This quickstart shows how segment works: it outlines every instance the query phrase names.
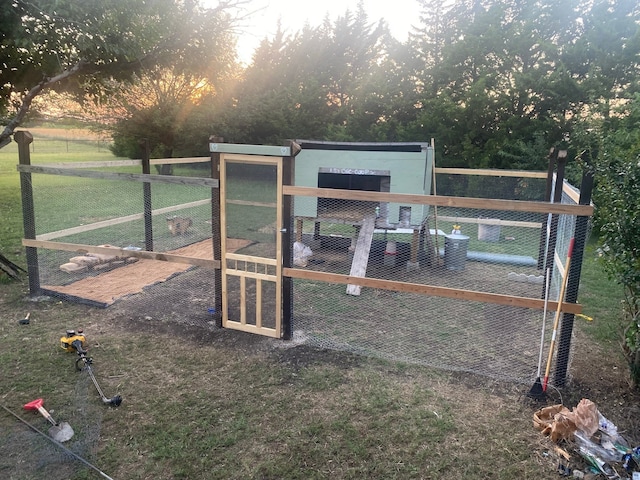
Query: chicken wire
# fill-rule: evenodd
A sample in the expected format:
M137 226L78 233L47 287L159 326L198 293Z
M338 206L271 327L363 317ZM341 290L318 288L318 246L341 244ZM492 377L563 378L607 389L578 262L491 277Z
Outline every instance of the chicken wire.
M502 210L390 204L341 199L304 197L304 204L317 202L317 216L298 219L297 240L313 252L297 262L300 268L327 273L437 287L438 291L431 295L402 292L379 283L371 288L300 278L294 280L294 331L309 343L320 347L341 349L397 360L528 383L537 377L544 312L540 310L473 300L474 292L535 299L544 298L546 250L552 246L549 301L558 301L569 242L574 234L576 216ZM481 191L489 198L541 200L545 195L545 179L516 178L498 179L485 177L463 182L474 186L468 190L453 189L449 192L463 197L465 192L476 195ZM546 358L555 312L548 310L544 330L544 362ZM363 234L371 223L374 231ZM564 201L571 202L571 196L565 196Z
M119 164L96 171L98 178L65 174L63 169L55 175L29 174L34 206L34 218L26 221L34 225L36 239L70 244L114 247L134 251L150 250L156 253L164 253L210 259L213 255L212 239L211 186L206 185L154 182L147 183L149 192L145 198L145 183L128 178L126 172L137 173L141 167L128 167ZM195 268L191 265L108 254L83 253L80 246L77 251L40 248L37 254L37 268L40 286L48 293L102 306L106 306L128 295L140 293L153 284L164 282L175 276ZM186 177L201 176L209 171L191 166L174 167L174 175ZM168 291L164 301L170 303L173 295L178 303L181 293ZM121 177L99 177L101 173L120 173ZM204 303L212 306L212 291Z
M554 265L549 300L558 300L562 268L575 225L575 215L558 215L547 232L548 215L538 213L368 201L296 196L292 201L315 205L316 215L291 218L289 223L295 227L289 252L302 245L302 255L294 255L294 268L331 274L361 276L371 279L430 286L451 292L464 291L539 299L544 297L544 261L547 236L555 241ZM341 349L375 356L525 382L533 381L537 373L543 312L539 310L443 296L401 292L381 285L361 287L334 282L293 278L293 332L297 338L323 348ZM37 237L62 242L146 249L142 183L137 181L56 176L58 194L51 195L51 181L41 181L35 173L32 180ZM143 273L143 287L104 302L104 306L116 301L139 317L158 317L214 329L214 270L185 265L159 281ZM204 243L205 255L212 256L211 229L218 212L211 213L212 189L208 186L151 183L153 252L180 252ZM241 191L226 207L231 211L226 236L250 241L237 252L255 255L274 251L278 226L273 223L276 205L243 204ZM456 182L456 174L437 178L440 191L462 197L483 194L488 198L535 200L544 199L545 179L524 178L485 178ZM54 293L89 277L103 279L111 272L128 268L126 261L70 273L59 268L76 255L65 251L38 249L40 284ZM186 231L170 231L169 221L175 217L189 220ZM547 312L545 339L548 347L554 312ZM173 175L205 176L203 170L176 170ZM255 181L255 176L243 179L241 169L233 172L239 184ZM86 291L62 296L87 301ZM274 203L272 190L265 199L253 198L253 202ZM268 298L278 294L271 291L263 300L262 311L269 311ZM135 284L140 278L125 277L124 284ZM137 262L169 263L146 260Z

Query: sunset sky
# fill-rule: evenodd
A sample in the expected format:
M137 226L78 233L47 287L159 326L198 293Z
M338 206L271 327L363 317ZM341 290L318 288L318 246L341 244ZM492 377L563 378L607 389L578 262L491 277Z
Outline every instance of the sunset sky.
M240 59L245 63L251 61L251 56L261 39L274 33L280 17L284 31L291 34L301 29L307 21L312 26L318 26L327 14L333 19L344 14L347 9L355 12L359 0L321 0L317 1L301 0L255 0L245 8L250 12L255 12L244 23L246 27L246 33L241 36L238 43ZM383 17L387 22L393 35L400 40L406 40L408 33L417 22L420 9L417 0L394 0L390 1L374 0L364 0L364 5L370 20L373 24Z

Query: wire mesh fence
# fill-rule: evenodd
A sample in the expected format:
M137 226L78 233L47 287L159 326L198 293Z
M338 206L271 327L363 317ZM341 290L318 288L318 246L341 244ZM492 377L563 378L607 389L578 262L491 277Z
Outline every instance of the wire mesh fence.
M54 138L39 138L31 143L29 149L32 154L42 155L47 154L85 154L88 152L95 152L99 153L110 152L111 143L108 139L92 138L70 138L66 139Z
M139 164L104 164L83 174L81 169L33 169L29 175L33 196L35 234L40 285L48 291L70 298L106 306L116 302L136 316L161 316L172 321L215 328L215 293L223 288L229 299L226 309L240 311L243 307L233 295L241 290L254 298L253 313L277 308L281 293L273 285L258 295L262 272L254 272L250 280L235 275L227 285L216 285L212 266L182 261L178 257L213 259L212 228L221 221L227 249L247 256L275 258L282 225L292 226L291 244L281 249L291 255L293 267L284 275L293 279L293 335L312 345L530 383L540 371L541 332L548 343L551 334L553 311L550 305L544 313L546 265L553 266L548 301L557 302L570 238L575 234L576 215L523 208L519 200L544 200L546 178L525 176L479 177L470 182L459 173L436 174L438 191L456 195L429 197L410 194L398 201L399 191L354 190L351 197L340 183L331 196L331 178L323 178L322 192L291 196L293 205L304 205L304 216L292 211L291 218L278 220L275 180L278 174L271 166L251 170L230 168L224 181L224 221L211 205L218 192L210 176L208 158L201 163L175 163L172 176L153 176L141 180ZM132 252L154 251L156 258L94 253L79 256L77 245L112 246ZM239 270L250 268L246 259L242 265L231 257L227 268ZM576 192L568 190L565 201L575 203ZM272 267L266 267L264 277L273 275Z
M393 359L526 382L536 378L543 314L541 309L518 306L517 300L545 298L543 271L546 237L540 233L546 226L547 214L479 209L431 208L423 219L403 213L397 218L381 218L378 212L388 210L375 202L367 204L340 199L317 198L321 216L297 222L302 229L299 241L310 249L302 264L304 269L326 273L325 280L295 279L295 330L315 345L367 353ZM330 274L380 280L371 286L335 284L345 280ZM566 246L573 231L554 227L548 235L558 238L558 247ZM559 285L560 260L553 275L554 285ZM551 288L550 301L558 301L558 288ZM547 322L545 338L550 339L552 322ZM400 212L408 212L412 205L398 207ZM571 219L563 219L558 225L571 225Z

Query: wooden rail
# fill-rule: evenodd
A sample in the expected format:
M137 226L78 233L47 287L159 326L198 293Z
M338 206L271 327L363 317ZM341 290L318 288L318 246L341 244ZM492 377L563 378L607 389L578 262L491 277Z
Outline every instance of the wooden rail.
M405 282L377 279L291 268L284 268L282 274L292 278L350 285L355 285L392 291L418 294L503 305L515 307L543 310L545 301L541 299L529 298L442 287ZM560 310L566 313L578 314L582 312L582 306L578 304L572 304L563 302ZM549 301L547 306L551 310L556 310L559 302Z
M350 200L358 200L376 202L386 202L406 204L432 205L436 206L466 208L489 210L496 210L573 215L580 216L592 216L594 208L590 205L576 205L542 202L491 199L429 195L389 193L340 189L291 186L283 186L284 195L304 196Z
M42 248L52 250L75 252L81 254L92 253L114 255L121 257L133 257L141 259L161 261L193 265L212 269L216 269L220 268L220 261L159 252L154 252L129 250L118 247L107 247L59 242L26 239L22 238L22 245L26 247Z

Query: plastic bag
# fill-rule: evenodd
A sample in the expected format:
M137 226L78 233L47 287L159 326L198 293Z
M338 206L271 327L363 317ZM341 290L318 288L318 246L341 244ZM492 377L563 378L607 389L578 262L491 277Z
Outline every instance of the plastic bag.
M591 453L605 462L618 462L622 461L623 453L616 450L610 442L608 448L601 444L598 444L587 436L584 432L577 430L574 434L575 441L581 449L584 448Z
M293 265L301 267L306 267L308 263L308 258L312 256L313 254L312 250L308 246L301 242L294 242L293 251Z

